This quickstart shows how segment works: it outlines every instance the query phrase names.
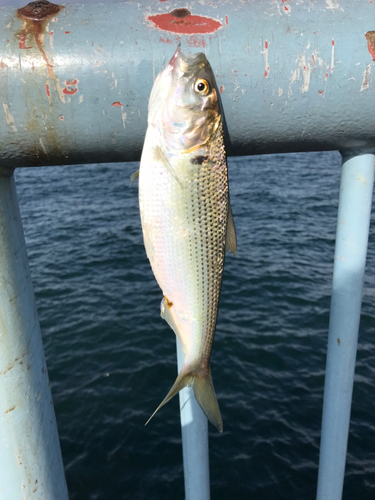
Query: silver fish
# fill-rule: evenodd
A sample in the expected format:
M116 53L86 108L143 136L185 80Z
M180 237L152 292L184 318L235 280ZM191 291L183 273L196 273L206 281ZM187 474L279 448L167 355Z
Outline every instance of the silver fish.
M226 250L236 251L236 238L229 197L226 155L224 144L223 121L214 74L204 54L186 55L178 48L166 68L158 75L152 90L149 103L148 126L143 149L139 174L139 199L141 219L145 249L154 274L164 296L161 305L161 315L175 332L185 354L185 361L172 388L152 416L185 386L192 386L197 401L209 420L222 433L223 424L212 381L210 367L210 355L216 325L225 254Z

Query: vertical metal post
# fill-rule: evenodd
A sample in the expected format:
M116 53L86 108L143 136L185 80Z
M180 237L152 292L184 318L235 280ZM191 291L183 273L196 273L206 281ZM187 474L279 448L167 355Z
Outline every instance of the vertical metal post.
M333 281L325 381L317 500L341 500L342 496L350 416L359 324L360 318L364 275L371 209L374 177L375 155L365 154L347 158L343 157L334 262Z
M179 392L181 422L185 488L185 500L210 500L209 458L208 433L208 422L206 417L196 401L193 389L187 387ZM177 346L178 372L181 368L184 360L184 354L178 341L176 338Z
M32 498L36 500L67 500L68 497L57 430L35 302L28 263L20 214L14 181L13 172L0 169L0 497L5 499L22 500Z

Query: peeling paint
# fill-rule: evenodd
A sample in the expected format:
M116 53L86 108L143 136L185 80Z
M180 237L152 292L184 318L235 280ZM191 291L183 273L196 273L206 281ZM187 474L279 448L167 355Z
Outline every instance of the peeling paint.
M360 90L361 92L368 89L369 87L369 78L371 73L372 63L369 63L366 67L364 71L362 82Z
M120 107L121 111L122 120L123 124L123 127L126 128L125 125L126 117L126 113L123 109L123 106L121 102L119 101L117 101L112 104L112 107ZM104 111L103 109L103 113L104 115Z
M17 129L14 124L14 119L12 115L9 111L8 105L4 103L3 104L3 108L5 116L6 122L13 132L17 132Z
M63 94L68 95L75 95L78 91L78 90L77 86L79 81L76 77L75 79L65 81L65 88L62 90Z
M47 151L42 139L41 137L39 140L39 142L45 154L47 155Z
M374 62L375 60L375 31L370 31L365 34L368 46L368 50L373 59Z
M338 10L340 8L339 5L339 0L326 0L327 7L325 7L329 10Z
M331 55L331 62L330 71L333 72L334 64L334 58L335 44L334 39L332 36L332 40L331 42L332 46Z
M268 40L265 40L264 49L261 53L264 58L265 66L264 77L268 77L270 69L268 61L268 51L269 47Z

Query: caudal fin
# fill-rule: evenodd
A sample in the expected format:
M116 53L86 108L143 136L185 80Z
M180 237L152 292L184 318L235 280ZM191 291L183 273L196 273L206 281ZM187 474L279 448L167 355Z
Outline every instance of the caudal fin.
M209 369L208 374L204 377L197 376L193 378L192 387L194 391L196 399L209 421L217 428L220 433L223 431L223 424L221 415L213 385L210 368Z
M196 399L201 408L210 422L221 432L223 431L223 424L213 385L210 368L206 376L197 375L189 371L184 364L175 382L167 395L148 420L145 425L147 425L159 409L172 399L180 390L187 386L191 386L194 391Z

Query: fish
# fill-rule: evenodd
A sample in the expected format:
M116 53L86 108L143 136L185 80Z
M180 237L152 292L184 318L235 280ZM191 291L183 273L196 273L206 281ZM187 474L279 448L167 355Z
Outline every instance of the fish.
M222 433L224 427L211 376L210 361L211 350L216 326L225 254L229 250L236 254L236 234L229 197L227 162L224 140L224 121L219 94L213 71L204 53L184 54L179 46L168 64L157 76L151 92L148 111L148 123L139 170L139 206L145 250L154 275L162 291L161 316L174 331L185 355L184 363L170 391L148 420L146 425L161 407L186 386L192 387L197 401L209 421Z

